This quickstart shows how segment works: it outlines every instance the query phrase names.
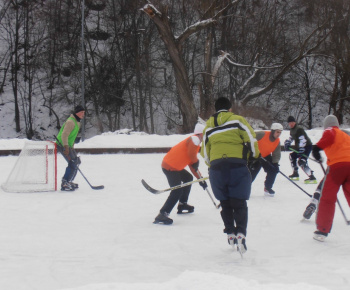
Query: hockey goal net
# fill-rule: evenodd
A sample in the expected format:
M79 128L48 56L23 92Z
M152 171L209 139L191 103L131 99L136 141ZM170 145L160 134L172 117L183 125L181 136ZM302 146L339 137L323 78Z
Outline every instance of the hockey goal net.
M57 154L56 143L49 141L33 141L29 142L26 142L6 182L1 186L4 191L9 192L32 192L53 191L57 190Z

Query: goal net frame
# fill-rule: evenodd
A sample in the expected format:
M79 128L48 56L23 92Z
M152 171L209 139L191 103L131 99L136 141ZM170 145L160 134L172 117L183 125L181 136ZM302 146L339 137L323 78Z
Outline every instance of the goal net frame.
M57 191L57 146L55 142L49 141L27 141L20 153L5 183L0 186L4 191L9 192L21 193L22 192L38 192Z

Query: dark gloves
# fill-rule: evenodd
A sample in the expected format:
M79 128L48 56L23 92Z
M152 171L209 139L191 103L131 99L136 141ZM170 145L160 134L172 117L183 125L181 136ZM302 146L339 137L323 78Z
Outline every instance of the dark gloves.
M316 144L313 148L312 153L313 156L319 163L323 163L321 162L323 161L321 156L320 153L320 151L323 149L319 148Z
M78 168L81 163L80 157L77 157L74 159L69 160L69 166L73 168Z
M81 163L80 157L77 156L74 160L71 160L76 164L74 165L79 166Z
M199 159L197 162L192 164L191 167L192 167L194 171L198 171L199 165Z
M199 185L205 190L208 186L205 180L200 182L199 181Z
M259 159L251 158L248 163L248 167L250 171L254 171L258 169L260 167L260 163Z
M281 166L277 163L272 163L272 164L275 168L276 171L279 172L279 166Z
M285 151L290 151L290 149L289 149L291 145L291 141L289 139L285 141L284 144Z

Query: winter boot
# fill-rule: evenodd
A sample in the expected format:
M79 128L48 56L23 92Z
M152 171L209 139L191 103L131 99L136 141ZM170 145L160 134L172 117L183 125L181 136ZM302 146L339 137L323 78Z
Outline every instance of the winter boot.
M313 171L307 180L306 178L304 181L305 184L317 184L317 181L314 175L313 176Z
M232 246L235 249L233 250L237 250L237 248L238 242L235 234L227 234L228 242L228 244Z
M310 203L306 208L304 212L303 217L306 219L310 219L310 218L315 211L317 207L318 201L317 199L313 198L312 199Z
M186 203L187 202L183 203L179 202L177 209L177 214L188 213L192 213L194 210L194 206L192 206Z
M70 185L75 189L79 188L78 184L77 183L69 182Z
M245 253L247 250L246 244L246 240L245 235L241 234L243 233L238 233L237 236L237 249L240 253L241 254Z
M74 191L75 189L67 180L63 179L62 180L61 187L61 191Z
M274 197L275 195L275 191L272 189L264 188L264 195L268 197Z
M318 240L316 241L324 242L325 239L328 235L328 233L325 233L321 231L316 231L315 230L313 239Z
M167 216L169 216L169 214L165 212L163 213L160 212L156 218L155 219L153 223L155 224L159 224L170 225L173 223L173 220Z
M294 170L292 175L289 175L289 177L290 179L295 181L299 181L299 175L297 170Z

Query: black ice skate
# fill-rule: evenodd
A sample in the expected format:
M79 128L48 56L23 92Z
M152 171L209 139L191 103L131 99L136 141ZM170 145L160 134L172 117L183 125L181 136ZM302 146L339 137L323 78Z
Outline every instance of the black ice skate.
M74 191L75 189L69 182L64 179L62 179L61 187L61 191Z
M307 180L306 178L304 181L305 184L317 184L317 181L314 175L312 173Z
M299 176L298 171L295 171L295 169L292 175L289 175L289 177L290 179L295 181L299 181Z
M186 203L179 203L178 207L177 208L177 214L179 214L192 213L194 210L194 206L192 206Z
M159 213L157 217L155 219L153 223L155 224L159 224L170 225L173 223L173 220L167 216L170 214L164 213Z
M304 212L303 217L306 219L310 219L310 218L312 215L316 210L318 202L317 200L313 198L310 203L306 208Z
M273 189L265 188L264 189L264 195L270 197L274 197L275 195L275 191Z
M70 185L75 189L79 188L79 185L77 183L69 182Z

